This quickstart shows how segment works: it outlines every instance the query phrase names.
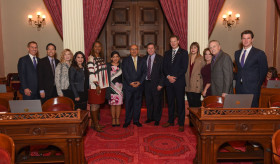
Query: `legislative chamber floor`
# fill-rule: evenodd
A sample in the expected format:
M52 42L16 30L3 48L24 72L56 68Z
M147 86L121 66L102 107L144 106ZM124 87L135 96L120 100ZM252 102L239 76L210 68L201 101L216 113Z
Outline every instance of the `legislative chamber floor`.
M196 142L197 144L195 133L189 126L185 126L185 132L178 132L178 124L172 127L164 128L161 125L167 122L168 116L166 107L163 109L162 118L160 122L160 126L154 126L154 122L147 124L144 123L147 118L146 115L147 113L146 108L142 108L140 121L144 127L139 127L139 128L131 123L128 128L122 128L122 124L124 123L125 115L125 111L123 108L120 117L121 127L112 127L111 122L112 118L110 114L110 109L106 107L101 110L101 124L105 124L104 132L99 133L91 129L89 129L85 138L85 156L89 164L109 164L124 164L128 163L143 164L192 164L196 154ZM178 123L176 119L175 124Z

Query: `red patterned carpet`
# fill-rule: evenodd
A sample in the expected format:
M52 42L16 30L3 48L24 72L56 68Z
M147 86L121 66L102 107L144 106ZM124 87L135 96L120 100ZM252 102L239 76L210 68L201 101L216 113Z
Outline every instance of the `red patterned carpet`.
M90 128L85 139L85 156L89 164L108 164L106 163L115 164L123 164L127 163L146 164L192 164L196 153L196 137L192 129L188 127L186 127L184 132L178 132L178 126L163 128L160 126L154 126L153 122L149 124L144 124L146 117L146 109L142 109L140 122L144 125L139 128L132 124L128 128L116 127L111 127L111 117L109 109L101 109L101 123L106 125L103 133L97 133ZM167 113L167 109L164 109L160 125L166 122L168 118ZM125 112L123 109L120 118L121 122L121 126L124 122Z

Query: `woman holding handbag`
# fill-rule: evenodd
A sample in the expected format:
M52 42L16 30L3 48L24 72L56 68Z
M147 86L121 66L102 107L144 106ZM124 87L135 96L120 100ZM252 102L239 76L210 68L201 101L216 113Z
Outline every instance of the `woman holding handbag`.
M104 127L99 124L99 118L100 104L103 104L105 101L105 93L106 89L105 88L109 87L109 84L107 72L107 67L103 56L104 56L102 48L102 44L98 41L95 41L93 45L93 50L89 57L88 58L88 63L89 77L89 81L90 87L88 97L88 102L91 106L90 109L91 113L91 117L93 124L93 129L94 129L98 132L102 132Z

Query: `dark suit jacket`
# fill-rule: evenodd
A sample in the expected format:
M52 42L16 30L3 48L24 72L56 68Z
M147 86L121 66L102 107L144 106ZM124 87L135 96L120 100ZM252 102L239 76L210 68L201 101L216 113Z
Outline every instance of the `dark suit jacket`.
M44 90L46 97L48 97L52 95L52 89L55 83L54 81L54 77L51 66L48 56L47 56L43 58L38 62L37 68L38 74L38 79L39 91L42 90ZM55 59L56 67L59 62L59 60Z
M235 52L235 60L237 65L238 71L236 77L236 93L240 93L241 81L242 78L242 84L246 90L242 92L254 94L259 94L260 92L261 86L267 74L268 68L267 59L265 54L263 51L256 48L252 47L247 57L243 69L240 63L240 57L242 49Z
M151 74L151 79L153 91L156 91L157 93L157 86L159 85L163 87L164 85L164 78L165 80L163 73L163 57L160 55L156 54L155 58L154 58ZM147 64L148 56L150 55L147 55L143 58L145 59L145 63ZM148 68L148 65L147 66Z
M188 66L188 53L186 50L179 48L175 56L173 63L172 62L172 50L170 50L166 51L164 56L163 63L163 71L165 78L165 85L167 86L172 85L166 77L169 76L167 75L174 76L177 78L174 84L175 85L177 84L186 85L185 78L185 74L187 70Z
M132 57L131 56L127 56L129 57L124 58L122 64L123 82L124 90L127 91L134 91L139 89L143 89L143 84L146 77L147 67L144 59L138 56L137 63L137 72L135 69ZM139 86L140 87L134 88L129 84L132 82L136 82L134 81L138 81L142 84Z
M72 65L69 69L69 79L70 87L74 94L75 98L79 97L79 96L78 92L84 92L88 90L89 86L89 75L88 70L78 69L77 71Z
M25 56L20 58L18 62L18 71L19 77L21 84L20 93L24 95L24 89L28 88L32 91L31 96L35 94L38 95L38 86L37 75L37 71L34 67L33 62L28 55ZM40 59L36 57L38 62Z
M224 93L232 93L233 72L233 63L229 55L224 52L221 49L213 65L211 62L211 89L212 95L219 96L221 96L223 92Z

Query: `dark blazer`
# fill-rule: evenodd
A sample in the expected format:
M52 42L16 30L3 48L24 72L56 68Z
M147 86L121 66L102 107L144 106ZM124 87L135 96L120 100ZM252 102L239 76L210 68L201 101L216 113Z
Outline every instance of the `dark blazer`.
M233 63L229 55L224 52L221 49L213 65L211 62L211 91L212 95L219 96L221 96L223 92L224 93L232 93L233 73Z
M109 83L109 87L106 88L106 99L111 100L111 87L110 89L111 81L111 68L112 64L110 63L105 64L107 65L107 74ZM121 69L122 69L121 63L120 62L118 67ZM123 78L122 77L124 76L121 76L123 82Z
M240 63L240 57L242 50L239 50L235 52L235 60L237 65L238 71L236 77L236 93L240 93L241 83L241 78L242 80L242 85L245 87L242 87L246 90L242 91L245 93L258 94L260 93L261 86L267 74L268 68L267 59L265 53L261 50L258 49L254 47L252 47L247 57L243 68Z
M50 62L48 56L47 56L43 58L38 62L37 68L38 74L38 79L39 91L42 90L44 90L46 97L48 97L52 95L53 93L52 94L53 89L52 88L54 87L55 81L54 82L55 76L53 74ZM55 59L56 67L59 62L59 60Z
M124 58L122 62L123 83L124 89L124 90L129 91L137 90L139 89L143 89L143 84L146 77L147 67L145 61L146 61L145 59L138 56L137 63L137 72L135 69L132 57L131 56L127 56L129 57ZM140 87L134 88L129 84L132 82L136 82L134 81L138 81L142 84L139 86Z
M71 66L69 69L69 79L70 87L74 94L75 99L76 98L79 97L78 91L79 92L84 92L88 90L89 86L89 79L88 75L89 75L87 70L79 69L78 70Z
M157 86L159 85L163 87L164 87L164 81L165 79L163 73L163 57L160 55L156 54L155 58L154 59L152 68L151 77L152 87L154 91L157 91ZM146 55L144 58L147 65L148 56L150 55ZM147 66L148 68L148 65Z
M34 97L34 95L39 96L38 93L38 84L37 75L37 71L34 67L33 62L28 55L21 57L18 62L18 71L20 82L21 82L20 93L24 95L25 98L24 91L24 89L29 88L31 91L32 92L30 98L33 99ZM36 57L37 58L37 62L39 62L40 59ZM36 99L38 98L40 97L36 97Z
M172 49L165 52L164 58L163 61L163 71L165 78L165 85L168 86L171 84L167 78L165 77L169 76L167 75L174 76L177 78L174 84L175 86L178 82L179 83L185 86L186 85L185 78L185 74L187 70L188 66L188 53L186 50L179 48L176 54L172 65Z

